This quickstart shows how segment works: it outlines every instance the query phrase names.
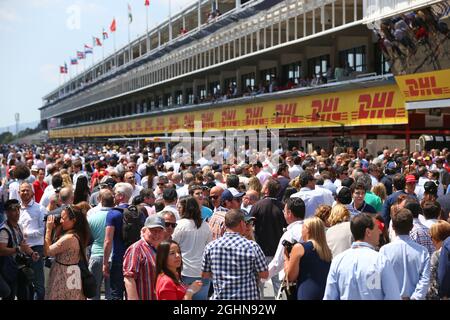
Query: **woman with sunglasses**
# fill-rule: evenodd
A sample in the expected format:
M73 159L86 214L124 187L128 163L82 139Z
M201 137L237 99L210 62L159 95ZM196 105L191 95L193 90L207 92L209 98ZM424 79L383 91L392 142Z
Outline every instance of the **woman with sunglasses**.
M83 258L81 255L85 254L85 249L88 244L90 233L89 225L84 214L79 206L68 206L62 210L60 221L53 215L48 216L46 224L46 232L44 244L44 255L56 258L50 270L50 274L48 284L48 290L46 290L46 300L86 300L82 290L81 273L78 263ZM56 242L52 243L52 236L54 230Z
M178 242L183 256L183 262L184 268L182 272L182 279L185 284L190 284L197 280L201 280L201 268L204 248L212 239L212 233L208 223L204 222L202 218L200 208L196 199L191 196L180 198L180 207L184 209L180 212L181 219L176 222L178 223L172 236L173 240ZM208 295L209 286L210 280L203 279L204 284L202 288L197 294L193 296L193 300L206 300Z
M157 249L156 262L156 270L157 278L155 291L156 289L157 300L192 300L193 294L197 293L202 288L202 281L198 280L194 281L188 288L181 280L181 274L183 265L180 247L177 242L170 240L161 242Z

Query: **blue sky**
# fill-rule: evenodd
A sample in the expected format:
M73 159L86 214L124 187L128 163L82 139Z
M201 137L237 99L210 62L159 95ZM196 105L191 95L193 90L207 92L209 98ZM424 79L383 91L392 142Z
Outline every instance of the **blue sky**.
M146 31L146 13L145 0L28 0L24 1L0 0L0 41L2 49L0 53L0 127L15 124L14 116L16 112L20 114L21 123L39 120L40 116L38 108L42 106L42 97L56 88L61 80L58 67L67 62L72 76L77 69L70 65L70 57L75 58L77 50L84 50L84 44L92 45L92 35L101 38L103 28L108 30L114 16L117 22L116 47L119 48L128 42L128 3L132 6L133 20L131 27L131 38L134 39ZM150 29L169 17L169 0L150 0L149 23ZM176 13L197 0L172 0L172 13ZM105 56L113 52L113 39L111 35L104 44ZM102 48L96 47L94 51L95 62L102 58ZM92 57L88 56L86 67L92 65ZM82 61L78 68L78 72L82 71L84 65Z

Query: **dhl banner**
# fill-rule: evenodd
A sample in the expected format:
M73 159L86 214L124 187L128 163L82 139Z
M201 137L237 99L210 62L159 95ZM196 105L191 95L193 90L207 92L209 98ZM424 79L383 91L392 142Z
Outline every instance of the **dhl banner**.
M218 108L159 116L146 117L137 119L63 129L50 130L50 138L101 137L117 136L161 134L170 133L177 129L185 129L190 132L194 131L194 122L198 121L202 122L203 131L211 129L224 130L275 128L281 129L287 128L338 127L342 125L347 126L378 125L406 124L408 120L403 96L396 85L389 85L380 87L293 98L283 99L266 102Z
M405 98L405 102L411 102L446 99L450 98L450 69L443 70L424 73L398 76L395 77L401 92Z

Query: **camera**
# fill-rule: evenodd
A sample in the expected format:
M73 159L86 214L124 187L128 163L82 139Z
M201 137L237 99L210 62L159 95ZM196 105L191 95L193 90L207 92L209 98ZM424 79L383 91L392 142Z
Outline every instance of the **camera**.
M32 257L23 253L18 253L15 258L15 260L20 269L20 267L31 267L33 261Z
M293 242L290 242L286 240L284 240L283 239L282 244L285 248L288 254L288 256L289 256L292 250L293 246L297 243L298 243L298 242L294 240Z
M55 225L59 225L61 222L61 213L58 213L54 214L49 214L44 217L44 221L45 223L50 215L54 216L54 219Z

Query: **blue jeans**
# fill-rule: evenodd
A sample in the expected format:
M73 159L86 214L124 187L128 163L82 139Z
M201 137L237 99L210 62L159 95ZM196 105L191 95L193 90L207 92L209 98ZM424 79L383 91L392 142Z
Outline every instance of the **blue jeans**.
M114 261L111 263L110 270L110 278L111 296L111 300L123 300L125 289L123 273L123 262L121 261Z
M96 256L92 257L92 255L89 260L89 269L95 277L97 285L97 293L95 297L91 299L94 300L100 300L101 292L101 285L103 280L104 280L105 286L105 296L106 300L111 300L110 278L104 278L103 275L103 269L102 271L103 263L103 256Z
M38 253L40 257L38 261L34 262L33 262L31 267L34 271L34 279L33 283L34 291L34 300L44 300L45 292L45 287L44 266L43 255L44 257L43 249L43 245L38 245L40 246L35 246L31 247L32 250Z
M192 277L182 276L182 280L184 284L188 285L192 284L195 280L201 280L203 283L203 285L199 292L193 295L192 301L193 300L208 300L208 295L210 284L210 279L204 279L200 277Z

